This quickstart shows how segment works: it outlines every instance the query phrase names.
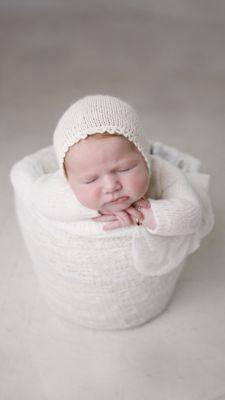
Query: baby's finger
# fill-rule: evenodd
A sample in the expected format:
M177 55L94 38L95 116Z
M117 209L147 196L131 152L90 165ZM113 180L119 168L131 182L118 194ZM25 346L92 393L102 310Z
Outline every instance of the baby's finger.
M96 222L104 222L115 221L117 220L116 216L111 214L109 215L104 214L106 215L102 215L95 217L93 217L92 220Z
M127 226L133 223L132 222L130 215L126 212L127 210L125 211L121 211L117 213L117 217L119 221L120 221L122 226Z
M130 217L127 214L127 218L125 215L123 216L120 215L120 220L118 217L117 221L114 221L110 223L106 224L103 226L103 230L111 230L127 226L132 225L133 225L133 223Z
M117 220L116 221L106 224L103 226L103 230L107 231L109 230L118 229L116 228L121 228L121 222Z
M128 214L129 213L135 221L137 218L138 220L142 220L144 219L144 215L143 214L140 210L135 208L135 207L132 206L130 207L126 210Z
M149 201L143 198L140 199L134 203L132 204L136 207L150 208L150 204Z

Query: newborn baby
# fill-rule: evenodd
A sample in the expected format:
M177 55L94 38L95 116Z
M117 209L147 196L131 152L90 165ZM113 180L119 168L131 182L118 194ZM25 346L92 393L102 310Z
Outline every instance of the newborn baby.
M138 116L131 106L119 99L109 96L96 95L85 97L74 104L64 113L57 126L54 135L54 146L60 169L53 173L42 176L36 186L36 202L35 206L48 216L61 221L65 220L78 221L89 218L96 222L103 222L102 229L107 230L125 227L132 225L142 225L153 234L165 236L187 235L198 232L203 221L201 201L183 173L169 162L155 155L150 154L150 147L142 130Z
M101 216L94 218L95 221L110 221L110 223L104 225L103 229L107 230L140 223L154 232L156 225L156 218L151 207L151 202L147 201L151 181L148 166L143 156L133 143L121 135L106 133L99 133L87 137L76 144L70 147L66 155L64 165L64 170L69 183L77 199L85 206L99 211ZM172 225L181 224L180 219L176 218L178 211L184 221L182 234L189 233L198 227L200 220L200 208L198 203L183 176L176 171L171 171L174 168L164 165L164 171L165 176L162 180L167 182L167 190L163 186L164 197L165 199L169 188L174 191L173 196L177 198L174 204L174 197L171 205L167 203L165 206L170 208L170 224ZM182 186L184 191L181 195L183 199L178 200L180 191ZM171 185L169 184L171 179L171 172L173 176L174 180ZM173 230L169 233L174 233L178 227L174 226ZM156 204L156 214L157 212L157 202ZM174 211L174 216L171 215Z

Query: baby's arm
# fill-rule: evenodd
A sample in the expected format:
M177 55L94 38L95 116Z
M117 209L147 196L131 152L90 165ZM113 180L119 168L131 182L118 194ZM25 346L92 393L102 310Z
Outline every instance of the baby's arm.
M160 166L160 172L158 177L159 181L161 194L159 199L149 199L151 205L151 209L143 209L144 219L142 223L148 228L151 233L159 235L168 236L184 235L196 232L199 228L201 221L201 217L202 211L200 202L186 178L184 174L177 168L164 160L155 159L155 165ZM153 217L157 223L154 229L152 226Z

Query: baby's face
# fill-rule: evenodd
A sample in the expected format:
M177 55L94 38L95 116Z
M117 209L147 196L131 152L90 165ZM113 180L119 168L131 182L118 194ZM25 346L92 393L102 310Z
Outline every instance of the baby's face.
M78 200L86 207L104 212L114 212L126 209L133 203L145 195L148 189L149 183L149 175L146 163L142 155L134 145L122 136L115 136L98 139L94 136L89 137L70 147L65 158L65 164L68 180L71 187Z

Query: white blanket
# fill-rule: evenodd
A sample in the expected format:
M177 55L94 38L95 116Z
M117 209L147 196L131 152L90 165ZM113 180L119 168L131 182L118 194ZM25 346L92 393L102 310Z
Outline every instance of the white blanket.
M165 237L152 234L142 226L133 226L106 232L102 230L102 224L89 219L98 213L86 208L77 201L69 185L57 168L57 164L52 146L41 150L22 159L13 166L10 176L15 192L17 213L23 236L48 303L60 314L83 325L103 329L118 329L138 325L152 318L161 312L170 299L176 282L187 256L198 248L201 240L212 229L214 218L207 190L210 176L198 172L200 162L192 157L157 142L152 148L152 153L166 159L183 170L203 204L204 216L200 232L184 236Z

